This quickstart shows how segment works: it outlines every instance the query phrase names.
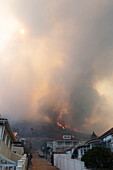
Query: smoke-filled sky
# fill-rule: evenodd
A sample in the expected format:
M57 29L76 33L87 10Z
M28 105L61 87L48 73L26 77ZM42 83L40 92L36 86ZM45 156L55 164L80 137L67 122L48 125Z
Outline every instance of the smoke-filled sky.
M74 127L82 131L89 132L95 131L100 133L112 127L113 119L113 0L16 0L0 1L0 111L2 115L14 120L23 120L42 121L56 124L56 121L70 124Z

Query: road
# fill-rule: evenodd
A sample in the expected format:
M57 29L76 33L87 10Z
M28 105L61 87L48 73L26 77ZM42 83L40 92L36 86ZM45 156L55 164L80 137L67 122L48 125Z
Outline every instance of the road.
M32 163L32 165L30 165L29 170L58 170L58 168L56 168L49 163L46 159L40 158L39 159L38 154L33 154Z

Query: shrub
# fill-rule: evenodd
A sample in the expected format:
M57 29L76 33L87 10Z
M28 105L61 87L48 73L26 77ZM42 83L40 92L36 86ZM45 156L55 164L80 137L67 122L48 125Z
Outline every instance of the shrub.
M92 148L93 149L87 151L83 156L81 160L85 162L85 166L88 168L112 168L113 170L113 154L110 149L102 147L96 147Z

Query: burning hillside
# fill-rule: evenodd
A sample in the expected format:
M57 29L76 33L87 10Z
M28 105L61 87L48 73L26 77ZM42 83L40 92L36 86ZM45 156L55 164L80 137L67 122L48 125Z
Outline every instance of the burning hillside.
M64 126L58 122L57 121L57 125L61 127L63 129L70 129L71 131L80 132L78 129L73 128L69 125L64 125Z
M84 134L78 131L80 130L76 129L75 129L66 124L66 125L63 126L63 125L58 122L56 124L48 123L43 123L45 122L39 123L37 125L37 123L22 121L24 122L16 122L16 123L12 125L13 131L16 131L17 132L19 136L29 138L27 137L32 137L32 138L34 137L39 139L42 138L55 138L60 136L64 134L69 134L74 136L80 139L88 139L89 137L89 135L88 134Z

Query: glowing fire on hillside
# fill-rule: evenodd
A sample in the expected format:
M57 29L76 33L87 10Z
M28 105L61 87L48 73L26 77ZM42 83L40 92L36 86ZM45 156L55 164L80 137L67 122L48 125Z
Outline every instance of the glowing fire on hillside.
M65 127L58 122L57 121L57 125L61 127L63 128L61 129L65 129Z
M70 125L64 125L64 127L61 123L57 122L57 125L61 127L63 129L69 129L76 132L80 132L78 129L72 128L71 129Z
M17 136L17 132L13 132L14 136L16 137Z

